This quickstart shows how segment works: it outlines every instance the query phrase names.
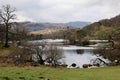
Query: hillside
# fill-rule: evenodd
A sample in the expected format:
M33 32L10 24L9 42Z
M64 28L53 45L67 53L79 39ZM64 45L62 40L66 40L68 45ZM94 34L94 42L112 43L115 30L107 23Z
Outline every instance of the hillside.
M29 31L35 31L47 29L58 29L65 28L68 27L62 24L59 24L55 23L57 24L49 23L41 23L27 22L22 22L21 24L25 25L26 26L31 30Z
M107 28L111 28L120 27L120 15L117 16L110 19L107 19L101 20L97 22L91 24L84 27L83 30L87 32L89 34L94 33L96 31L101 30L99 29L103 26Z
M35 31L30 32L30 34L34 34L39 35L39 34L46 35L55 33L63 31L65 31L65 29L47 29L43 30Z
M42 38L47 38L48 39L49 38L54 39L58 39L61 38L59 39L63 38L62 39L66 38L70 38L70 36L74 34L78 29L74 29L70 28L69 29L65 28L67 29L48 29L36 31L29 32L31 33L29 34L40 35L42 34Z
M84 22L76 21L78 22L74 22L62 23L41 23L27 22L23 22L19 23L21 24L28 27L30 30L31 31L35 31L47 29L60 29L69 28L67 27L72 28L81 28L91 23L89 22Z

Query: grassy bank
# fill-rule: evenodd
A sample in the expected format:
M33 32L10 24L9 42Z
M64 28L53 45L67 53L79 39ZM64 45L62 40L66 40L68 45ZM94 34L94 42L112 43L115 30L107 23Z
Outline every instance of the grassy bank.
M104 68L92 69L65 69L61 68L63 69L57 68L58 69L52 68L45 68L41 67L43 68L33 67L20 68L14 67L0 67L0 80L120 80L120 66L116 66L118 67L108 67Z

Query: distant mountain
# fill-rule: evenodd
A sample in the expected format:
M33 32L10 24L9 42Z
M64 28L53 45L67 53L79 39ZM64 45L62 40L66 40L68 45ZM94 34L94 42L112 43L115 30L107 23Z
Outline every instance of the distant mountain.
M91 22L87 22L78 21L74 22L70 22L64 24L66 25L69 26L76 28L83 28L83 27L88 25L92 23Z
M31 31L35 31L47 29L57 29L66 28L66 25L62 24L52 23L41 23L27 22L21 22L22 25L27 26L30 30Z
M35 31L47 29L65 29L69 27L70 28L81 28L91 23L89 22L82 22L76 21L78 22L74 22L62 23L41 23L27 22L23 22L19 23L21 24L28 27L30 30L31 31Z

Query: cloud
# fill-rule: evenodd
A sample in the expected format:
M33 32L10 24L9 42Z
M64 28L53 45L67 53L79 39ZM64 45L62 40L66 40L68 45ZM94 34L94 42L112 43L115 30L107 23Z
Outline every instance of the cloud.
M88 21L92 22L97 21L101 19L108 18L118 15L120 12L120 0L0 0L0 5L7 4L11 4L11 5L16 7L18 11L17 13L19 20L23 21L27 20L39 22L61 22L78 21Z
M33 22L35 21L27 17L22 15L18 15L16 20L14 21L19 22L29 21Z

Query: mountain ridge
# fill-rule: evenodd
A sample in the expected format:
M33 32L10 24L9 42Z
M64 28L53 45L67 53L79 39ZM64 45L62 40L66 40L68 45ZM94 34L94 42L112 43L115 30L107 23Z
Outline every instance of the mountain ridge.
M91 23L90 22L76 21L75 22L61 23L40 23L36 22L38 23L34 22L21 22L19 23L29 28L31 32L32 31L35 31L47 29L62 29L66 28L64 29L69 28L82 28L87 25Z

